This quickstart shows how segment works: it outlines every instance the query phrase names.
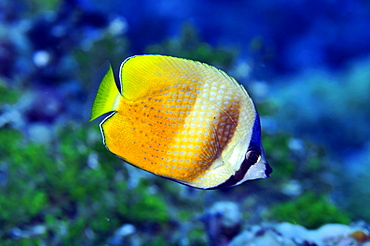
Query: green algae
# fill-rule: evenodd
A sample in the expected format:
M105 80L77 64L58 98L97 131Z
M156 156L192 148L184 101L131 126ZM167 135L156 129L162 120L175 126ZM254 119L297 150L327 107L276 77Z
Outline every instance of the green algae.
M315 229L325 224L330 223L335 223L348 224L352 221L347 214L339 209L336 205L329 200L327 196L323 195L317 195L312 192L306 192L298 197L297 199L291 201L283 202L277 204L271 207L268 213L269 215L268 217L278 221L284 221L304 226L309 229Z
M6 85L5 81L2 81L1 77L0 80L0 96L1 94L0 101L0 105L3 104L12 104L16 103L19 99L20 97L20 93Z
M114 232L124 221L136 224L151 223L165 224L169 219L166 204L163 197L159 194L154 196L146 192L150 184L142 183L134 190L128 189L125 180L116 176L126 176L124 164L109 153L99 141L87 143L88 135L95 131L88 127L80 128L74 125L63 126L58 135L58 139L48 145L27 142L17 130L0 128L0 135L0 153L1 164L6 166L7 176L5 184L0 187L2 195L0 199L0 223L4 225L0 231L0 244L6 244L10 240L9 236L14 228L22 227L35 221L45 225L54 236L46 241L67 244L82 244L86 242L102 242ZM88 166L89 156L93 153L98 157L98 164L94 166ZM95 233L93 238L87 238L83 236L87 229ZM28 241L30 243L31 239L20 239ZM136 198L132 200L127 197Z

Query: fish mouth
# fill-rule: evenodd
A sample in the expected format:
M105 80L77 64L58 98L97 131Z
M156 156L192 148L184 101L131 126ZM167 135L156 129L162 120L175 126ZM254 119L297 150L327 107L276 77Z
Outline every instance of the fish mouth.
M273 170L270 165L266 162L265 165L266 167L265 172L266 178L270 177L270 175L273 171Z

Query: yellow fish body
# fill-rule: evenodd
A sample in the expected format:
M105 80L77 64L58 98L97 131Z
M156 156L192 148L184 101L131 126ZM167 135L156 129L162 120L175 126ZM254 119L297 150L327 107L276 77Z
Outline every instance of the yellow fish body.
M247 180L269 177L272 170L265 158L263 148L261 144L261 134L259 117L254 105L244 88L231 77L214 67L195 61L167 56L157 55L140 55L127 58L121 65L119 76L120 82L120 91L117 88L111 66L103 78L93 105L91 121L106 113L111 112L100 124L104 144L107 149L128 163L147 171L196 188L208 189L238 185Z

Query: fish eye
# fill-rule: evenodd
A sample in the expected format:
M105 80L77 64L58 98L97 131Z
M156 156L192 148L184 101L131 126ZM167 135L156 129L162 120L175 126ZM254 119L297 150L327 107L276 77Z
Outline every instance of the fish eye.
M260 152L255 150L249 150L246 154L246 161L252 164L252 165L258 162L261 156Z

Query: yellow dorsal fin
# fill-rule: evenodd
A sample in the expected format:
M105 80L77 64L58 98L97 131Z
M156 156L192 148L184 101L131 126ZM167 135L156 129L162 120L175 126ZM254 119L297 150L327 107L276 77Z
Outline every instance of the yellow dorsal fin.
M206 71L209 73L211 67L202 63L180 58L160 55L139 55L137 56L129 57L122 63L120 71L120 79L122 95L128 100L133 101L148 95L152 92L178 83L185 82L193 79L200 80Z
M119 97L121 96L116 85L112 68L110 64L109 63L109 68L107 72L103 78L99 86L98 91L93 104L90 121L91 121L104 114L113 111L117 108L118 104Z

